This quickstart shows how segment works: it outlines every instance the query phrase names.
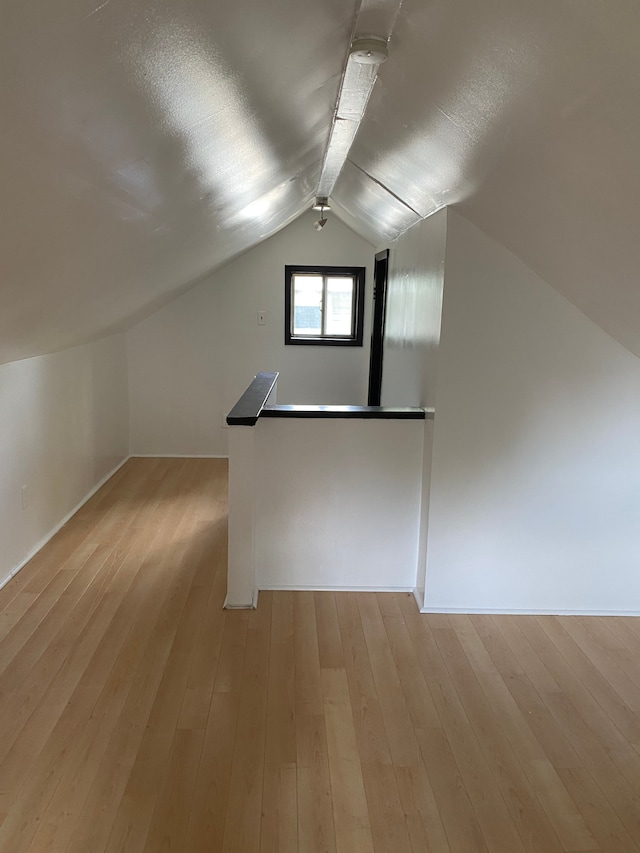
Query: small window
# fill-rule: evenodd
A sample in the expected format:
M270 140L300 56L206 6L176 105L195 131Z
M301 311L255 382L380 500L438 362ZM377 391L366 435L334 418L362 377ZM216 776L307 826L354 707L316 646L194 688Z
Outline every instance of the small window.
M285 344L362 346L363 335L364 291L365 267L337 267L285 266Z

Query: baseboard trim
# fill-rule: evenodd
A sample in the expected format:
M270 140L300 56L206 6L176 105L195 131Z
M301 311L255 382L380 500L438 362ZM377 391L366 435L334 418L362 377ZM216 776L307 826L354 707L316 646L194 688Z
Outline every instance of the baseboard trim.
M99 489L125 465L132 457L128 455L95 485L86 495L71 511L67 513L59 523L46 534L28 554L0 583L0 590L49 542L83 505L95 495Z
M148 454L132 453L129 458L141 458L176 459L227 459L229 458L228 454Z
M463 608L421 606L420 613L427 614L472 615L538 615L561 616L586 616L619 617L626 616L635 617L640 616L640 610L595 610L573 609L539 609L517 608Z
M261 585L260 589L264 591L313 591L352 592L409 593L413 594L415 588L411 587L392 587L348 585L343 586L329 585L318 585L314 584L306 585L285 585L270 584L266 585Z
M258 605L259 589L254 589L252 601L250 604L232 605L228 603L228 597L226 597L223 605L223 609L228 610L246 610L257 609Z

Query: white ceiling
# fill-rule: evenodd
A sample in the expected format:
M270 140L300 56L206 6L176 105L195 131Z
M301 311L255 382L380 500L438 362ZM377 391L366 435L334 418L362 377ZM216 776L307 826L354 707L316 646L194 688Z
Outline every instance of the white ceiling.
M0 36L0 148L3 224L0 240L0 362L74 345L131 323L230 258L278 230L308 207L314 194L348 48L361 3L348 0L4 0ZM333 196L337 214L374 244L380 245L444 205L451 204L520 257L620 341L640 356L639 218L640 172L634 160L640 148L640 4L632 0L406 0L393 18L388 61L382 66L366 115ZM389 0L365 0L363 11L374 24Z

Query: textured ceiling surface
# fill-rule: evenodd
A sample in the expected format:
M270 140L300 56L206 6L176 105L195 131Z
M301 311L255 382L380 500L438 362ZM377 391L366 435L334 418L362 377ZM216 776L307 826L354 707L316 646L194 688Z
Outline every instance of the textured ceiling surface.
M388 60L381 68L365 117L332 197L337 215L377 246L394 238L420 219L450 203L511 250L623 344L640 356L639 218L640 174L635 159L640 148L640 5L634 0L394 0L246 0L236 4L213 0L5 0L0 40L0 149L3 225L0 241L0 362L67 347L131 323L232 257L280 229L308 207L315 191L350 41L356 27L392 26Z

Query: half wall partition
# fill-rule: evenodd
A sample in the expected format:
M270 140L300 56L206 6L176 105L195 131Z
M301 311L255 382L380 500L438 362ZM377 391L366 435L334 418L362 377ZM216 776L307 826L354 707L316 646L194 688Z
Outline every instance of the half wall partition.
M259 589L415 591L417 584L423 478L424 422L434 414L421 408L340 406L278 406L275 402L278 373L258 373L227 418L230 429L229 506L229 563L226 608L255 607Z

